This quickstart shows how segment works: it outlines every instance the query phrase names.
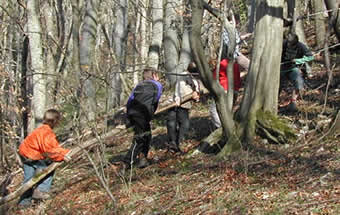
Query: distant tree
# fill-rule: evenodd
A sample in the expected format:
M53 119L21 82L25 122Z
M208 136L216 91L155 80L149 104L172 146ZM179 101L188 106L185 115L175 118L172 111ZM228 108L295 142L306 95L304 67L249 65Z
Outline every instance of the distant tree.
M81 85L82 89L81 100L84 104L83 106L85 115L87 119L91 121L95 119L96 111L96 100L94 78L95 69L94 64L94 53L96 41L97 29L97 9L99 5L97 0L86 0L86 11L82 28L81 32L81 36L79 54L81 73L82 79Z
M319 0L314 0L314 3L315 13L317 13L315 17L315 29L319 29L316 32L316 40L317 48L320 49L322 48L325 40L326 31L325 22L325 18L324 16L325 12L324 2Z
M329 15L330 13L330 21L331 25L333 28L335 33L338 40L339 42L340 40L340 23L339 6L339 1L337 0L324 0L328 11L329 10L330 10Z

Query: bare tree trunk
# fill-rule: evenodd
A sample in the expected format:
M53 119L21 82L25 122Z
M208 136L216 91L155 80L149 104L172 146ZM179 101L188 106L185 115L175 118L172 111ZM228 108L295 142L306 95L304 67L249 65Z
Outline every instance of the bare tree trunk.
M227 95L224 90L222 86L213 78L213 74L210 70L204 50L203 44L201 38L201 31L203 11L203 7L209 7L203 1L197 0L199 1L191 1L192 11L192 33L190 38L190 42L192 50L194 60L199 70L202 81L205 86L211 93L215 100L217 109L220 117L224 135L228 138L228 142L230 142L228 150L234 151L239 149L240 144L232 144L237 142L237 137L235 128L235 124L233 120L233 115L227 104ZM224 20L221 14L216 14L220 20ZM225 23L228 30L229 30L228 23Z
M152 0L152 35L151 44L149 48L149 53L148 66L158 69L160 51L161 49L163 37L163 0Z
M140 0L140 4L142 4L142 6L140 9L140 32L139 36L140 46L140 61L141 65L145 65L146 63L148 51L147 50L147 43L148 39L147 32L147 23L146 19L147 15L147 8L149 4L149 1L147 0ZM134 86L138 84L139 79L138 78L138 73L135 73L134 76ZM137 70L143 69L141 67L137 67Z
M299 39L299 41L303 43L308 47L308 44L306 40L305 31L303 23L303 22L302 18L301 20L298 20L296 24L296 34L298 35ZM296 1L296 4L295 17L299 17L302 13L303 15L303 2L299 1Z
M178 73L176 72L183 73L180 71L176 71L176 66L178 65L179 55L178 51L180 48L180 42L178 38L179 24L179 17L176 10L180 4L179 0L166 0L165 8L164 31L164 43L163 41L165 60L165 68L168 73ZM171 86L174 86L177 80L178 75L165 75L169 81Z
M39 19L38 4L39 0L27 0L27 15L28 21L27 26L28 30L27 34L29 38L29 42L31 58L33 74L33 86L32 109L33 110L32 115L31 122L29 127L29 131L31 131L38 126L38 124L42 122L43 116L45 110L46 100L46 70L44 66L45 64L43 60L42 46L42 42L41 35L42 34L41 27Z
M98 6L97 0L86 0L86 13L84 19L84 24L82 28L81 38L80 45L80 64L83 81L82 85L84 91L81 98L81 102L84 102L83 110L85 110L87 119L91 121L95 119L96 111L96 102L94 80L91 74L94 74L95 67L94 66L94 52L96 39L97 29L97 10Z
M116 19L113 35L113 39L115 50L116 57L118 64L117 69L115 73L111 74L111 88L113 89L112 96L112 101L108 103L109 108L120 106L121 101L122 87L122 82L120 73L125 71L125 67L126 55L125 51L126 47L128 28L127 30L128 24L128 0L120 0L117 6L115 11Z
M250 13L248 16L249 17L248 30L249 33L253 33L255 26L255 16L256 10L255 12L256 8L256 1L252 0L250 0L250 5L247 7L250 7L250 11L248 10Z
M317 49L319 49L323 48L324 40L325 42L326 30L324 13L322 13L324 10L324 4L322 1L318 0L314 0L315 13L317 13L315 16L315 29L317 29L316 34L316 39Z
M331 20L331 23L335 32L336 36L339 42L340 40L340 24L339 7L339 2L336 0L324 0L327 8L328 10L332 10L330 12L330 16L329 16Z
M283 0L262 0L257 3L257 14L254 44L250 69L247 79L248 84L246 87L244 98L243 98L239 115L242 123L245 129L244 137L246 142L251 143L255 133L256 114L260 110L264 112L268 111L275 114L277 112L278 100L279 77L283 34L283 24L282 20L283 14ZM273 55L271 50L275 50L277 54Z
M81 9L82 5L80 4L80 0L75 0L71 2L72 6L72 56L71 63L72 63L71 67L73 71L71 76L69 77L76 81L75 82L75 86L73 92L73 97L72 102L75 107L76 113L73 118L78 118L80 115L81 110L80 107L82 91L82 85L81 87L82 82L80 64L80 32L79 34L81 19L80 21L81 13Z
M41 9L44 16L46 33L44 34L45 38L45 52L46 62L49 62L46 66L47 77L46 78L47 82L46 87L48 94L46 103L52 105L52 107L56 99L54 95L53 96L53 91L55 84L55 83L58 79L55 76L56 67L53 52L57 50L57 47L55 42L56 36L56 31L54 23L57 21L55 19L54 21L55 14L53 14L52 6L50 5L48 1L44 1L43 0Z

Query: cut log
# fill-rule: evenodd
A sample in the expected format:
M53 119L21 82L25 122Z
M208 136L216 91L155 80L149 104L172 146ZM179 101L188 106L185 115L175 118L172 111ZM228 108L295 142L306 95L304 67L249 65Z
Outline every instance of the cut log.
M56 169L64 163L65 162L54 162L38 174L36 175L30 180L26 183L22 185L15 191L6 196L1 198L0 201L0 206L6 203L15 199L31 188L47 175ZM74 159L75 155L82 151L82 150L94 145L94 144L98 143L98 138L93 138L80 145L78 145L71 149L69 153L70 157ZM122 131L122 129L120 128L116 128L111 131L107 133L100 136L100 139L103 139L116 135Z

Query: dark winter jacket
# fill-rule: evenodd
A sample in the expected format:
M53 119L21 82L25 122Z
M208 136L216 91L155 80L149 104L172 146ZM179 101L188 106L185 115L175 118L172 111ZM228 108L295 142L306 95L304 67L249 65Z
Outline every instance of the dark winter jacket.
M292 60L294 60L306 57L312 57L313 55L311 51L307 48L307 46L300 42L299 42L294 46L296 47L288 47L287 41L284 41L283 46L281 60L281 71L284 71L289 70L296 67L298 65ZM308 61L310 60L306 60L306 62Z
M127 113L128 117L132 117L135 116L139 117L143 117L147 120L151 120L155 111L156 111L160 97L161 97L163 87L162 86L158 81L150 80L145 80L138 84L133 90L128 100L127 105Z

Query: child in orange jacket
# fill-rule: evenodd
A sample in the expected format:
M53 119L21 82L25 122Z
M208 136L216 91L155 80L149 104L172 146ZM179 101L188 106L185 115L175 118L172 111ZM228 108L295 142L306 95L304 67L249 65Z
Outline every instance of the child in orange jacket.
M69 161L70 157L67 155L70 150L62 148L57 141L56 136L52 129L58 125L61 118L61 114L57 110L53 109L50 109L45 112L43 120L43 124L26 137L19 147L19 153L23 161L24 177L23 183L25 183L35 176L35 174L45 168L53 161ZM18 205L23 207L30 206L32 198L35 199L45 199L49 198L49 192L52 182L54 171L48 175L39 183L35 189L31 189L25 192L21 197L19 201Z

